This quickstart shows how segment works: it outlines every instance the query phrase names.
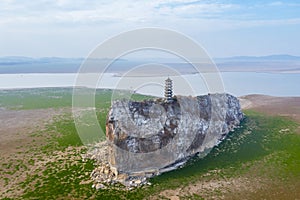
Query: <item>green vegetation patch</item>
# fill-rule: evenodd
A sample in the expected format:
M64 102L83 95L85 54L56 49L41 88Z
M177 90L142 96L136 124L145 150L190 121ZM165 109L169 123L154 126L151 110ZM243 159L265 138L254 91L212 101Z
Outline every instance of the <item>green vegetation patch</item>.
M52 124L48 125L45 132L49 134L47 143L31 150L35 156L26 161L15 162L15 164L7 163L1 163L1 174L14 173L19 169L26 170L43 163L33 174L29 174L24 182L19 185L25 190L20 199L141 199L160 195L160 191L171 189L184 188L200 181L225 180L242 177L248 179L256 184L255 180L265 180L270 184L269 188L262 189L261 193L273 188L280 188L289 185L299 185L300 171L300 135L296 132L299 124L287 118L270 116L249 110L247 110L245 120L241 123L241 127L230 133L223 142L209 152L205 158L194 157L184 167L161 175L150 180L152 186L146 186L129 191L122 191L112 188L108 190L95 190L89 181L91 172L94 167L92 161L82 162L80 154L84 152L81 141L77 133L74 121L70 113L57 117ZM32 89L25 91L19 90L0 92L0 104L11 109L26 109L71 107L72 88L65 89ZM110 105L112 90L98 90L96 97L96 112L101 128L105 130L106 115ZM208 194L191 194L183 195L181 199L203 199L211 195L223 195L222 191L216 190ZM146 98L140 94L133 97L139 100ZM293 192L300 194L300 190L294 187Z
M18 110L19 109L36 109L59 108L72 107L73 88L34 88L32 89L18 89L4 90L0 90L0 107L5 107L5 108ZM95 92L95 107L99 109L106 109L110 107L111 102L112 94L118 98L130 96L131 99L136 100L141 100L149 98L154 98L148 96L137 94L131 94L127 91L116 91L108 89L97 89Z
M80 156L76 155L78 153L74 152L74 154L67 154L70 156L63 158L59 159L53 162L49 162L45 167L45 170L38 176L29 176L22 184L23 187L26 187L25 193L21 198L30 199L63 199L67 198L76 199L84 199L92 196L94 192L92 189L92 184L90 180L90 174L93 170L94 166L92 161L82 162Z
M84 163L71 164L62 168L55 164L48 166L44 174L49 176L43 177L33 191L27 193L24 197L37 196L45 194L49 197L54 198L70 197L77 198L118 199L142 199L152 195L157 196L160 191L185 187L200 180L221 180L238 177L259 178L268 179L276 182L280 185L290 181L295 180L295 177L300 177L300 136L294 133L299 124L288 119L280 117L272 117L247 110L245 119L242 123L240 128L230 133L226 139L218 146L212 149L206 157L202 158L196 157L188 162L183 168L163 174L150 180L153 185L135 189L131 191L120 191L113 188L109 190L96 190L91 188L91 184L83 185L79 185L78 180L74 182L76 176L80 177L80 173L83 173L83 168L91 170L89 167L80 167L80 165L85 166ZM184 199L203 199L200 193L181 197ZM221 191L216 190L210 195L221 195ZM74 143L70 139L70 145ZM84 194L77 191L84 191Z
M193 181L197 181L201 177L209 172L216 172L217 176L221 176L226 178L237 177L245 174L250 173L251 167L263 162L263 167L252 175L257 176L264 176L268 177L274 175L282 177L291 177L300 176L300 136L295 132L298 126L297 122L281 117L272 117L251 111L246 111L246 117L242 123L240 128L230 133L224 141L218 146L212 149L206 157L200 158L196 157L188 162L184 168L173 171L154 178L152 182L163 188L175 188L183 184L188 184Z
M72 88L35 88L33 89L20 89L4 90L0 90L0 107L5 107L9 109L37 109L54 108L58 108L71 106Z

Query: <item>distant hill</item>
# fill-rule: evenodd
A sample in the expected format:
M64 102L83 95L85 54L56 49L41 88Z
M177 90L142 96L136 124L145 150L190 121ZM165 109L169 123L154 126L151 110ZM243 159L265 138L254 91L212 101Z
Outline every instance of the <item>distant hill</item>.
M217 62L235 61L237 62L244 61L280 61L300 61L300 56L296 56L284 54L279 54L281 55L277 55L259 56L237 56L233 57L217 58L213 59Z
M81 62L85 59L81 58L69 58L51 57L34 58L30 57L14 56L8 56L6 57L0 57L0 65L13 65L24 64L28 64L47 63L56 63L77 62Z
M220 71L238 71L271 72L289 72L300 71L300 56L296 56L281 54L283 55L272 55L256 57L257 56L239 56L223 58L215 58L213 59ZM7 57L0 57L0 74L29 73L76 73L85 59L83 58L71 58L49 57L36 58L16 56L9 56ZM114 61L108 72L121 74L137 66L144 64L151 63L150 61L139 59L141 60L126 60L122 59L112 60L108 58L104 58L102 59L91 59L92 71L107 62L103 62L109 60ZM169 58L165 60L160 58L156 62L167 65L181 73L194 73L196 72L190 64L176 61L172 62ZM151 62L155 63L155 59Z
M222 58L218 58L214 59L215 62L220 70L221 71L238 71L261 72L290 72L288 73L295 72L299 72L300 70L300 56L296 56L282 54L282 55L255 56L241 56Z
M25 73L76 73L85 59L83 58L71 58L51 57L33 58L29 57L11 56L5 57L0 57L0 74L4 74ZM91 59L91 63L93 62L98 64L109 59L107 57L102 59ZM118 62L123 62L123 59L117 59Z

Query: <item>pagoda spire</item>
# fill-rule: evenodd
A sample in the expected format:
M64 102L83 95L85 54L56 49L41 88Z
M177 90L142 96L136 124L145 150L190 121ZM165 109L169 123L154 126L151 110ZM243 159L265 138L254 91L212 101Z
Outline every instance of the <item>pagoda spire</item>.
M173 100L173 93L172 88L173 90L172 85L172 80L168 77L165 81L165 98L168 103L172 102Z

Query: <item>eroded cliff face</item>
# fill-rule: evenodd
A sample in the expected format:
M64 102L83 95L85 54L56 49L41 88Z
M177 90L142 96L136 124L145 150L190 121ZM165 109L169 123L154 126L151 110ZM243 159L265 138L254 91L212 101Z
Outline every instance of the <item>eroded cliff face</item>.
M232 95L226 94L213 94L195 97L175 96L173 101L168 103L162 99L150 100L138 102L122 100L114 102L107 116L106 131L106 136L108 141L109 163L116 175L125 174L132 177L137 176L149 177L165 171L171 170L181 165L190 157L197 153L201 156L205 156L209 150L219 143L235 127L239 124L243 117L238 99Z

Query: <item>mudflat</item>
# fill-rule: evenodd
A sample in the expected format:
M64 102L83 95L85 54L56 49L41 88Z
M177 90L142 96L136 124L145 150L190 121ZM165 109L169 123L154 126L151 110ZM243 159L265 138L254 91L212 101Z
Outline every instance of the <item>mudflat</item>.
M276 97L264 95L249 95L245 96L239 97L242 108L243 109L250 109L270 115L275 115L289 117L292 119L297 120L295 121L300 122L300 97Z
M32 142L33 138L31 134L38 131L43 131L46 123L51 123L54 116L61 114L61 110L56 109L46 109L24 110L9 110L2 108L0 110L0 151L2 156L7 155L18 152L24 148Z
M48 134L47 129L47 124L51 124L55 117L60 115L66 112L70 113L69 108L57 109L48 108L46 109L12 110L0 108L0 157L2 161L0 168L2 179L0 179L0 195L0 199L4 197L17 198L26 192L18 185L26 180L26 172L30 175L35 175L34 169L41 171L46 169L46 165L41 163L56 157L47 155L39 155L40 153L30 149L39 145L45 145L48 141L45 139ZM277 196L282 198L289 197L289 193L294 195L291 197L299 197L293 192L299 192L299 180L292 181L293 185L286 187L280 182L276 182L275 187L273 188L266 187L271 183L269 179L264 179L259 176L253 177L253 173L246 174L238 178L234 177L228 179L220 178L222 172L212 170L202 177L212 177L197 181L175 189L162 190L157 194L152 195L149 199L158 199L157 196L173 199L179 199L179 197L187 196L197 194L208 198L239 199L244 196L247 199L251 199L253 194L263 194L267 191L269 191L264 197L267 199L274 196L280 190L282 195ZM282 116L291 119L300 123L300 97L275 97L263 95L248 95L240 97L240 102L243 110L252 110L274 116ZM263 169L266 163L262 161L260 165L251 167L252 172L256 170ZM31 165L27 163L34 157L41 157L36 159L34 164ZM217 196L215 191L220 191L223 195ZM28 168L22 168L22 164L27 165ZM298 131L300 134L300 125Z

